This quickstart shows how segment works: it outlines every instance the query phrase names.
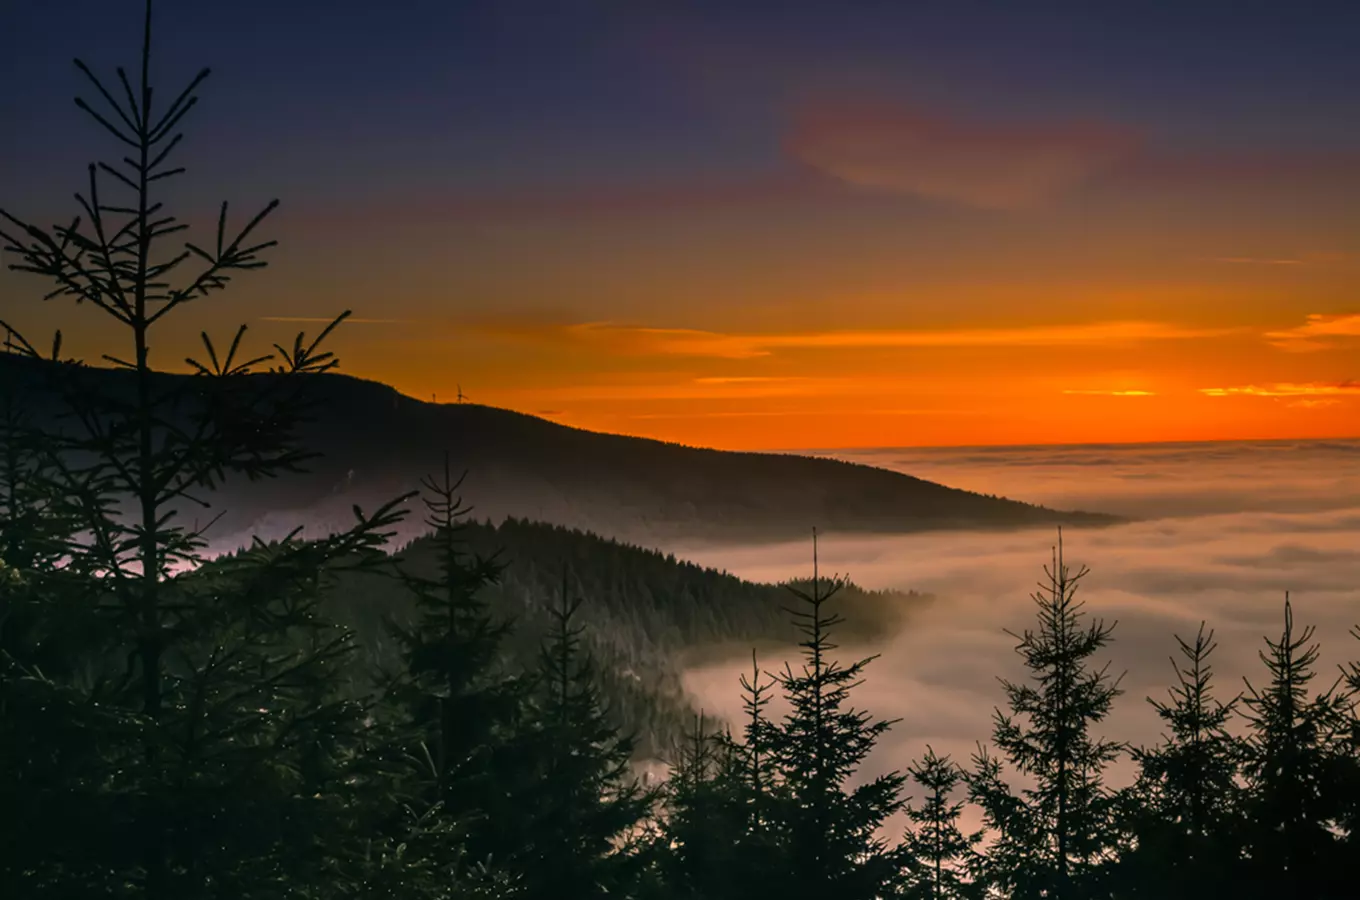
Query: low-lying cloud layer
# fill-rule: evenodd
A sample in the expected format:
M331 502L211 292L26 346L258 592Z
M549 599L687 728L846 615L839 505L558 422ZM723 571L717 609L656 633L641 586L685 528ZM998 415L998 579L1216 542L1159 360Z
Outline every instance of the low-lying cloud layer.
M1145 697L1163 698L1172 678L1173 635L1191 636L1205 619L1221 643L1215 657L1218 687L1226 699L1243 689L1243 675L1259 684L1265 673L1257 657L1264 635L1279 636L1286 590L1292 593L1297 624L1314 624L1323 649L1319 685L1330 683L1340 662L1360 657L1360 643L1347 634L1360 620L1360 442L1011 449L971 451L870 451L855 457L949 483L1042 502L1145 515L1162 511L1168 516L1098 531L1069 531L1065 537L1068 564L1091 566L1080 593L1091 615L1118 622L1110 652L1103 654L1126 691L1103 731L1112 738L1145 744L1157 740L1160 726ZM1030 599L1056 536L1046 530L1004 534L949 534L864 538L824 536L819 547L824 572L839 569L864 586L910 588L933 592L939 599L911 616L907 629L880 647L841 650L845 657L858 652L879 652L855 703L885 718L900 718L871 763L876 770L904 766L928 745L966 760L980 741L988 741L993 708L1004 701L997 677L1022 677L1012 638L1002 630L1021 631L1034 623ZM688 555L752 579L777 580L809 572L809 545L738 549L700 548ZM690 672L688 685L705 709L721 716L738 713L738 663ZM1112 775L1120 783L1132 771L1125 761Z

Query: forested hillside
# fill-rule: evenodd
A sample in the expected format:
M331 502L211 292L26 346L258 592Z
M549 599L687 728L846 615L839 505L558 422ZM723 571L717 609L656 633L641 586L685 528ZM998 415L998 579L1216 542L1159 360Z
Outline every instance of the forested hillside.
M565 584L572 594L590 599L579 611L586 645L597 659L602 691L607 699L613 725L637 735L639 758L668 758L695 714L679 680L685 664L735 655L749 658L752 648L790 648L800 637L789 617L789 585L755 584L657 552L568 528L510 519L498 526L468 521L459 526L460 552L497 560L498 578L482 587L480 597L494 617L516 623L503 648L507 669L532 666L536 650L551 628L551 614ZM380 668L398 663L390 622L408 626L417 612L413 597L392 571L345 572L326 593L321 607L328 616L354 629L374 664ZM864 642L890 635L925 597L912 593L865 591L848 584L842 594L843 637ZM404 570L428 577L438 569L439 544L432 536L403 547L393 558Z

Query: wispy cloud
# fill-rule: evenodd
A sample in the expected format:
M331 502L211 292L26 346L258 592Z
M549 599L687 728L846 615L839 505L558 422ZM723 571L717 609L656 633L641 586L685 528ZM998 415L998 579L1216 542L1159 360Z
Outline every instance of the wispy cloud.
M1005 124L968 121L950 116L862 101L809 106L797 114L785 145L793 157L850 185L893 193L910 194L988 209L1013 209L1033 206L1088 181L1134 151L1137 142L1128 130L1088 124Z
M1260 265L1275 266L1295 266L1306 265L1305 260L1294 258L1269 258L1247 257L1212 257L1209 261L1228 264Z
M1263 386L1250 385L1242 386L1201 388L1200 392L1206 395L1216 397L1252 397L1283 398L1340 397L1360 395L1360 383L1345 381L1332 383L1279 383Z
M1155 396L1155 392L1142 390L1110 390L1088 389L1072 389L1063 391L1064 394L1073 395L1089 395L1104 396L1127 397L1142 397Z
M1321 265L1345 262L1352 258L1349 254L1333 252L1307 252L1284 255L1224 255L1204 257L1201 261L1222 264L1256 266L1275 266L1292 267Z
M1343 314L1311 314L1307 316L1304 324L1289 329L1267 332L1265 336L1272 345L1280 349L1293 352L1307 352L1331 349L1339 345L1339 339L1360 337L1360 313Z
M694 382L700 384L749 384L772 383L796 381L804 381L808 379L795 376L710 376L694 378Z
M865 387L864 380L845 377L700 377L660 381L654 378L650 381L635 377L619 383L563 385L535 390L533 396L558 402L571 401L578 402L660 400L730 400L821 397L843 395Z
M830 414L825 410L794 409L790 410L701 411L683 412L640 413L631 415L627 418L641 420L674 419L747 418L781 418L802 417L815 418L824 417ZM882 409L854 410L856 415L875 416L930 416L979 415L980 411L972 410L917 408L888 408Z
M1181 340L1217 337L1240 332L1235 328L1205 328L1153 322L1118 321L1063 325L927 330L896 329L774 333L729 333L699 330L631 326L607 322L599 322L531 329L520 327L502 334L593 345L615 353L738 359L767 357L783 350L836 349L951 348L1007 347L1011 348L1086 345L1111 345L1164 340Z

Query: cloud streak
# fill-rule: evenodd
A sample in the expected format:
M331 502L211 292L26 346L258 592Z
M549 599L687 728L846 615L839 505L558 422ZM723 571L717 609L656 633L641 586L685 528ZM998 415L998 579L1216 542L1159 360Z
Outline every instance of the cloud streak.
M1202 388L1199 392L1212 397L1260 397L1267 398L1328 397L1334 398L1360 395L1360 383L1344 382L1335 383L1307 383L1303 384L1279 383L1265 386L1247 385L1243 386Z
M700 330L632 326L608 322L598 322L536 328L523 326L503 330L487 326L507 336L526 337L598 347L615 353L742 360L771 356L783 350L853 350L929 348L1012 348L1134 344L1139 342L1212 338L1238 333L1238 328L1206 328L1154 322L1114 321L1061 325L929 330L895 329L773 333L730 333Z
M862 379L831 377L704 377L648 382L645 376L634 376L620 383L564 385L534 390L534 396L559 402L570 401L582 402L652 400L726 400L800 398L847 394L863 384Z
M1360 313L1342 314L1309 314L1304 324L1291 328L1266 333L1265 337L1276 348L1291 352L1310 352L1333 349L1343 345L1347 339L1360 337Z
M1066 395L1081 395L1127 397L1144 397L1155 396L1155 392L1142 390L1109 390L1087 389L1071 389L1062 391Z
M824 416L825 412L820 410L789 409L783 410L703 411L687 412L639 413L627 417L639 420L700 419L788 418L814 418ZM855 410L857 414L869 416L957 416L978 415L977 411L967 410L930 408L882 408L876 409Z
M1210 261L1219 263L1245 265L1288 266L1297 266L1306 265L1305 260L1293 258L1269 258L1247 257L1212 257Z

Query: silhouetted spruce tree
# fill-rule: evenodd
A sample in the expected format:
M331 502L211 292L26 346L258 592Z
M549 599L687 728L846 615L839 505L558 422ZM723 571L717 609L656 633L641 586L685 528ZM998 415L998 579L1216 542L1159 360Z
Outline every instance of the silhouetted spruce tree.
M831 630L843 620L826 608L845 582L837 577L827 581L820 576L814 531L814 572L809 592L789 586L802 607L790 611L803 637L804 662L797 673L788 664L777 680L792 710L769 733L770 751L778 767L780 798L771 808L773 828L784 848L788 880L786 897L867 900L883 895L897 874L897 858L879 831L887 819L901 808L902 774L890 773L849 789L847 783L891 724L849 707L850 694L874 656L843 666L829 656L838 646L830 641Z
M517 870L522 873L522 896L536 900L581 900L609 896L627 896L640 886L647 861L643 852L656 792L643 789L632 771L633 740L610 723L599 693L593 661L582 645L582 629L575 621L583 601L572 597L565 572L557 607L551 611L553 627L539 654L536 736L541 755L538 788L522 801L530 819L525 825Z
M771 690L778 682L762 675L753 650L751 676L741 675L744 719L740 739L727 730L706 735L703 743L685 744L663 794L665 816L659 834L658 868L665 885L658 895L669 897L739 898L781 893L788 877L788 856L775 829L782 818L775 809L782 795L776 761L771 750L771 732L775 725L765 716Z
M1349 750L1349 764L1344 768L1343 800L1345 808L1343 828L1348 849L1352 855L1360 848L1360 661L1349 663L1345 668L1344 673L1350 701L1350 710L1347 719L1347 733L1345 743ZM1360 641L1360 625L1350 631L1352 636Z
M68 569L82 576L81 599L100 618L99 645L82 648L81 666L54 687L27 680L27 687L61 694L67 710L97 711L102 720L87 752L59 758L61 779L49 771L51 810L63 820L29 823L39 833L61 827L65 838L25 861L17 896L135 894L148 898L303 896L318 888L338 840L332 795L311 790L320 782L305 770L322 741L338 759L359 743L362 719L347 699L325 695L322 685L353 647L349 635L318 620L315 601L322 573L338 562L371 563L397 517L394 503L322 542L286 539L204 566L204 523L183 521L228 476L260 478L295 470L309 457L295 442L295 428L309 411L310 378L336 364L320 343L302 337L274 357L241 358L242 328L222 354L205 333L205 360L189 360L199 377L168 382L152 370L150 348L170 317L206 301L240 272L261 268L268 243L254 237L274 202L230 235L224 203L213 244L165 251L166 241L186 228L165 210L156 193L182 170L171 161L206 69L178 94L159 97L151 84L151 3L146 2L139 75L119 71L112 89L77 62L102 99L102 110L79 99L76 103L123 147L122 162L90 164L88 190L77 196L83 215L47 230L0 209L0 236L15 268L53 282L46 299L68 298L99 315L125 350L104 355L116 372L92 378L82 365L61 359L59 332L48 363L21 335L16 340L44 383L43 403L63 412L56 425L43 424L43 495L62 498L72 519ZM201 263L196 273L172 283L189 261ZM69 847L81 848L83 859L72 862ZM270 374L251 374L272 359Z
M742 848L733 878L746 896L787 872L788 866L778 828L784 818L777 808L786 798L785 787L779 777L779 762L775 754L777 724L768 718L767 708L772 698L771 690L780 684L778 678L766 676L760 669L756 653L752 650L752 674L740 676L744 720L739 745L728 735L727 741L732 747L731 762L741 768L735 781L739 793L741 819L743 826Z
M749 825L757 828L767 816L762 807L765 797L776 787L777 765L771 749L774 724L769 720L766 711L771 699L770 690L779 683L777 678L766 679L759 666L757 655L753 648L751 676L741 675L739 682L742 692L742 704L744 719L742 729L741 757L749 791Z
M1177 679L1169 703L1148 698L1167 730L1160 745L1134 752L1141 775L1127 795L1132 846L1121 863L1121 883L1131 895L1166 898L1199 898L1221 892L1238 893L1241 889L1242 796L1237 782L1242 759L1241 743L1227 730L1240 698L1223 703L1213 697L1211 655L1217 644L1202 623L1193 642L1176 637L1184 663L1173 662Z
M744 887L734 879L745 832L740 779L743 773L736 746L724 733L705 731L705 720L700 713L687 740L680 748L662 792L663 819L659 829L661 870L666 896L694 900L718 900L745 895Z
M1031 676L1031 684L1002 681L1012 713L996 712L993 742L1012 766L1034 783L1016 794L1003 779L1001 761L980 748L969 776L971 800L983 809L985 826L995 834L981 872L990 889L1015 900L1042 898L1066 900L1096 896L1115 842L1114 797L1103 783L1102 772L1121 750L1121 745L1091 736L1091 727L1105 719L1119 690L1104 668L1092 669L1090 659L1108 643L1113 628L1098 620L1084 626L1082 604L1075 599L1076 587L1088 570L1071 571L1063 561L1061 532L1052 565L1045 567L1046 581L1033 597L1038 609L1038 631L1025 630L1016 648Z
M1269 682L1260 691L1248 681L1244 701L1249 729L1243 768L1247 789L1246 813L1248 869L1255 896L1307 899L1348 897L1354 894L1354 861L1348 859L1336 830L1344 817L1343 786L1351 757L1346 742L1350 700L1340 682L1310 697L1309 686L1314 679L1319 647L1313 642L1314 628L1295 632L1291 602L1286 594L1284 627L1279 640L1266 640L1267 649L1259 654L1269 673Z
M964 834L958 823L965 803L955 797L964 781L964 772L947 756L939 756L928 746L926 754L908 768L908 775L926 791L920 806L907 803L905 810L911 825L907 828L901 848L904 866L900 896L914 900L958 900L983 896L982 886L974 883L969 874L977 868L977 845L982 841L983 833Z
M480 866L480 877L509 865L519 848L520 794L534 775L532 751L523 735L527 680L504 671L502 643L510 632L510 623L494 618L480 594L499 579L503 567L497 560L468 552L462 534L469 513L458 494L463 478L453 479L446 457L442 476L421 481L435 550L435 572L425 575L414 566L398 564L399 579L414 598L418 616L411 625L392 624L401 651L405 670L388 680L386 701L401 711L397 734L409 766L398 780L407 806L446 820L444 834L455 844L429 850L444 859L462 856L467 865ZM421 818L428 845L433 843L430 819Z

